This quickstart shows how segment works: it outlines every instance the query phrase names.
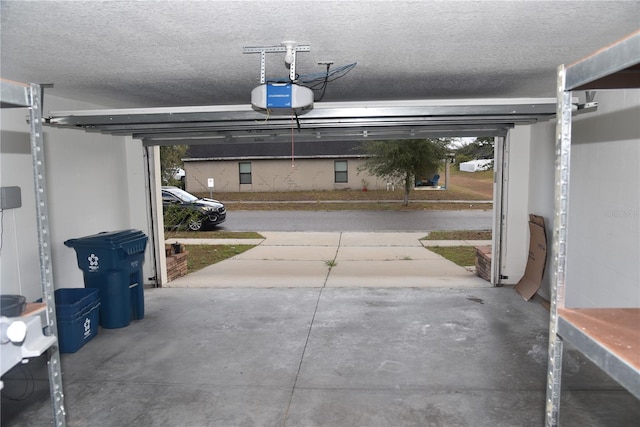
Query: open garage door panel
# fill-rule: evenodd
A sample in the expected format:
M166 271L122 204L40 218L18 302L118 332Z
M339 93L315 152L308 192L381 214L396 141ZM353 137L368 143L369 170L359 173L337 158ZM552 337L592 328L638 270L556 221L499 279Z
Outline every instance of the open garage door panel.
M227 141L264 142L290 141L292 127L295 131L295 141L358 140L370 139L374 140L412 138L504 136L508 130L517 125L534 123L546 120L555 114L555 98L537 99L500 99L403 101L319 104L311 111L303 115L267 115L252 110L249 105L137 109L52 112L47 123L52 126L77 128L116 135L128 135L142 140L145 145L205 144L213 142Z

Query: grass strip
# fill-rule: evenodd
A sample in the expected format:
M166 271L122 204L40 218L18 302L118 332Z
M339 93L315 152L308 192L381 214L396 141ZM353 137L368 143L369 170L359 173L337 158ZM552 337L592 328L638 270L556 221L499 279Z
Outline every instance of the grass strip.
M434 231L430 232L427 236L420 240L492 240L492 230L455 230L453 231Z
M471 246L457 246L445 247L437 246L435 247L429 247L428 250L436 253L462 267L475 266L476 258L476 249Z
M200 231L196 232L188 231L165 231L165 240L180 238L209 239L264 239L264 237L258 233L254 232L239 232L220 230L213 230L209 231Z
M408 206L403 206L400 201L394 202L345 202L337 203L325 201L312 202L314 203L304 202L263 203L241 202L227 202L226 204L229 211L238 211L242 210L259 211L284 211L288 210L305 211L406 211L463 210L493 210L493 203L475 203L471 201L467 203L410 202Z
M189 252L187 259L188 274L194 272L208 266L227 259L244 252L256 246L254 245L185 245L186 250Z

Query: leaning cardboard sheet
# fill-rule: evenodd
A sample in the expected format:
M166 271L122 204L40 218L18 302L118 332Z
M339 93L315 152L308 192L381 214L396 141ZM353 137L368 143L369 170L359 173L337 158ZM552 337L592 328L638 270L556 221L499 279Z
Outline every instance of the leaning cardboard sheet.
M515 290L527 301L532 298L541 286L545 268L547 255L547 244L544 220L543 217L531 214L529 223L530 235L529 253L524 275L515 287Z

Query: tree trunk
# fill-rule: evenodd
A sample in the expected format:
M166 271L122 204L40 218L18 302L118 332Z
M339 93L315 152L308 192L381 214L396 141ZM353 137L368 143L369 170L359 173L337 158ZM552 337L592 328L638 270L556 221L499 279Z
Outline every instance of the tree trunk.
M411 179L412 178L410 174L406 174L405 178L404 189L404 193L403 206L408 206L409 202L409 194L412 186Z

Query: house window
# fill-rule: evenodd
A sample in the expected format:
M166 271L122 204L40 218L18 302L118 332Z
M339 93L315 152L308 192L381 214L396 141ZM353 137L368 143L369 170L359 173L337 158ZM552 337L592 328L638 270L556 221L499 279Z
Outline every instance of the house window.
M240 162L239 165L239 183L242 184L251 184L252 182L251 171L251 162Z
M335 183L348 183L348 163L345 159L341 161L334 161L334 170L335 180L334 178Z

